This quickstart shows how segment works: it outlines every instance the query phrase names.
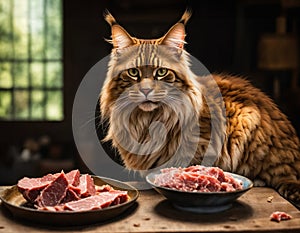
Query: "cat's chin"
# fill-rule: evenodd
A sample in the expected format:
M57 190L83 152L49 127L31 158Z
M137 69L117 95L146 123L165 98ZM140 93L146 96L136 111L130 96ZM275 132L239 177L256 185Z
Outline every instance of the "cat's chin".
M160 106L158 105L160 104L149 101L145 101L147 102L144 102L138 105L138 106L141 110L146 112L150 112L154 110Z

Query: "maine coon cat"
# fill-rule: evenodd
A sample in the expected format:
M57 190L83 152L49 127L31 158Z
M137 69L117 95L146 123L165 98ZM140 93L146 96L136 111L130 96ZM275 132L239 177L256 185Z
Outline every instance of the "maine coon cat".
M190 56L184 48L185 40L185 25L191 15L187 10L180 20L163 36L157 39L139 39L131 36L124 28L119 25L109 12L105 17L111 28L112 36L111 42L113 46L106 79L100 95L100 104L102 120L108 122L108 132L104 140L112 142L113 147L117 149L126 168L136 170L145 170L163 166L200 164L206 154L215 154L216 158L213 164L225 170L246 176L262 185L266 185L274 188L283 196L300 207L300 151L299 140L294 129L288 119L277 107L271 99L244 79L234 76L219 74L197 76L191 71Z

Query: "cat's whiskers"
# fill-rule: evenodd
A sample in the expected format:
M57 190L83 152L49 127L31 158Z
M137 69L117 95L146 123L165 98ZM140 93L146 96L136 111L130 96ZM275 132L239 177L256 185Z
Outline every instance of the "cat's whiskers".
M169 103L169 101L167 100L176 101L180 103L184 103L184 101L178 97L173 96L169 95L167 96L166 97L166 103Z
M114 110L118 112L121 112L122 111L131 104L131 103L125 100L125 101L122 102L118 101L117 102L114 106Z
M121 94L116 101L116 102L119 101L125 100L128 99L128 95L126 94Z
M137 91L134 90L130 90L128 93L129 100L136 103L141 103L146 100L147 100L144 95L143 95Z
M98 119L99 119L99 125L97 126L96 124L97 128L99 126L101 125L100 120L101 122L101 115L99 115L95 116L95 112L92 112L88 113L94 116L89 117L89 119L81 125L82 128L86 127L88 124L93 123Z
M167 94L167 91L158 91L160 92L156 92L148 96L148 100L155 102L161 101L162 99L166 98Z

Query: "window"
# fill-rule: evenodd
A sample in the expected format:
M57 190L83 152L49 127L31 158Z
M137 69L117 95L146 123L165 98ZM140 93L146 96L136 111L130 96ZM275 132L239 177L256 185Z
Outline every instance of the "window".
M62 0L0 0L0 120L13 121L58 121L63 120L64 116L63 107L63 71L62 48Z

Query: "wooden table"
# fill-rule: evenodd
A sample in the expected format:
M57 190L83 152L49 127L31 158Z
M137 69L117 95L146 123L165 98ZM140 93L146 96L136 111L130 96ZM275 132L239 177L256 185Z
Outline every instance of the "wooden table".
M110 221L86 226L74 227L62 227L48 226L20 221L13 218L4 207L0 205L0 233L19 233L23 232L30 233L77 232L95 233L98 232L172 232L295 232L300 233L300 211L280 196L274 190L267 188L254 188L238 199L230 210L221 213L213 214L195 214L179 211L173 208L171 204L163 197L153 190L141 191L140 196L136 204L130 209L117 218ZM277 222L270 221L269 217L272 211L285 211L293 216L293 220ZM269 196L273 196L272 202L267 201ZM0 191L4 187L0 187Z

